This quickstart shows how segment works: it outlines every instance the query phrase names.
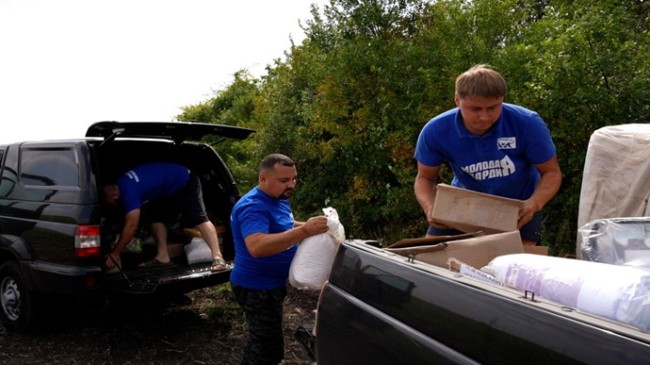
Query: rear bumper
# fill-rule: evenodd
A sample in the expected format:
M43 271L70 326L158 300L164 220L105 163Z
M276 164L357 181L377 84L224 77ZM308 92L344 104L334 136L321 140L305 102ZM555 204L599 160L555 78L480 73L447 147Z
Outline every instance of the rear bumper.
M30 273L32 282L38 291L46 293L79 295L85 292L97 292L101 287L103 279L103 272L99 266L81 267L62 265L37 261L31 262L22 262L23 272Z
M212 273L207 265L190 267L184 266L176 266L162 270L158 269L145 270L137 268L120 273L108 275L98 266L81 267L61 265L35 261L22 263L24 272L29 273L32 282L37 290L43 293L83 296L87 294L96 294L103 291L109 291L135 295L142 295L163 293L186 293L198 289L222 284L229 281L232 268Z
M139 295L143 295L173 293L186 293L198 289L219 285L228 282L230 278L231 268L216 272L211 272L208 265L203 267L176 267L161 269L144 270L140 269L129 270L115 274L106 277L105 283L108 290L124 294Z

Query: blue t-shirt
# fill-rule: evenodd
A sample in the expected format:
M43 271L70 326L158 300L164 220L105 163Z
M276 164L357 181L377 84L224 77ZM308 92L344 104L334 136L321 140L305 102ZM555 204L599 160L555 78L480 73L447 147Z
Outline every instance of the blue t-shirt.
M489 131L481 136L472 135L464 126L460 110L455 108L439 115L430 120L421 131L416 145L415 156L417 161L427 166L440 166L446 159L455 174L451 185L472 190L515 199L527 199L531 196L541 177L535 166L548 161L557 153L548 128L541 117L535 112L513 104L503 103L501 116Z
M170 197L176 194L189 181L189 171L186 167L172 163L149 163L140 165L133 169L128 171L117 180L117 184L119 188L121 200L127 213L135 209L141 208L143 204L150 200L161 198Z
M281 253L265 257L255 257L251 256L244 241L245 237L255 233L271 234L284 232L294 227L294 218L288 200L274 198L269 196L257 187L255 187L242 197L235 205L231 214L231 227L233 234L235 249L234 265L230 278L230 282L235 285L250 289L263 290L284 287L288 278L290 266L297 249L297 244L293 245L288 249Z

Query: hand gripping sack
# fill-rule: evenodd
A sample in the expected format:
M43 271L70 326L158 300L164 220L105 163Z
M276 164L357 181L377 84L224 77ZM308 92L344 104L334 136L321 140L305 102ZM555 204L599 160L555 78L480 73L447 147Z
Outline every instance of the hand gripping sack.
M291 265L289 275L289 281L292 286L298 289L304 289L320 290L327 279L339 244L345 240L344 228L340 223L337 212L334 208L329 207L322 210L327 217L328 232L312 236L303 240L300 244Z

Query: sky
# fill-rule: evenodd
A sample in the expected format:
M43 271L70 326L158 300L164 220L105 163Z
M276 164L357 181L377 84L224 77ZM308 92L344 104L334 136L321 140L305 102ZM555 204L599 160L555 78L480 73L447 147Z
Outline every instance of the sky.
M321 10L326 0L0 0L0 143L29 140L83 137L88 126L95 122L107 120L126 121L174 121L183 106L193 105L209 99L229 85L238 70L247 69L256 77L263 75L267 66L290 50L292 40L298 45L305 37L300 25L311 19L310 6L315 3Z

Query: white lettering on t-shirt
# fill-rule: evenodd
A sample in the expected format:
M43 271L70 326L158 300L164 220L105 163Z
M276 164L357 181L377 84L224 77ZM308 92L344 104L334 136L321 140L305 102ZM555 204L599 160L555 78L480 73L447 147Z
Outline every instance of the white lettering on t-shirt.
M483 180L508 176L515 172L515 165L509 156L505 156L502 160L491 160L478 162L467 166L461 167L463 171L469 174L477 180Z

